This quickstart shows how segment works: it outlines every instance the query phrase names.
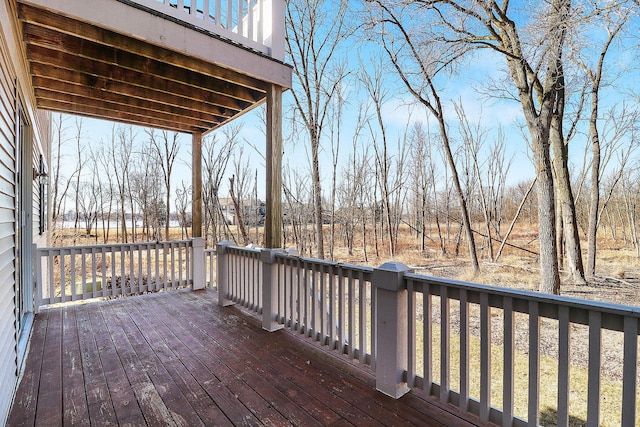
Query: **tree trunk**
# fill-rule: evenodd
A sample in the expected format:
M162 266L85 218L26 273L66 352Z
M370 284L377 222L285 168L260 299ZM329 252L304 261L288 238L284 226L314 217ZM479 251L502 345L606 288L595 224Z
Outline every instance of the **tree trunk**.
M438 118L440 133L443 143L448 164L452 172L452 177L459 201L460 205L462 219L462 223L467 239L470 259L474 274L477 275L480 271L472 228L471 227L470 218L465 197L461 185L452 153L444 119L441 114ZM439 97L437 101L439 103Z
M533 140L534 158L537 174L537 186L539 234L540 256L540 292L559 294L560 284L558 260L556 250L555 212L554 197L554 188L551 161L550 163L548 138L532 134L532 139L538 137Z
M597 91L592 94L592 114L590 120L590 133L592 145L591 187L591 193L589 209L589 217L587 234L588 242L587 264L586 275L590 278L594 278L596 267L596 260L597 242L596 242L598 223L598 217L600 198L600 191L599 187L600 183L600 171L601 155L599 135L597 127L598 101L598 95Z
M554 158L554 166L556 181L556 187L559 205L557 212L561 215L563 234L559 229L557 230L559 238L563 237L564 247L566 254L567 267L571 278L574 283L585 284L584 270L575 207L575 203L570 181L568 165L568 147L564 141L561 119L563 114L555 114L552 120L552 132L550 137ZM562 255L561 246L559 250Z
M324 259L324 247L323 228L322 205L322 197L320 177L319 156L318 157L319 143L319 135L314 135L311 145L312 149L312 173L313 187L314 209L316 228L316 241L317 245L316 256L320 259Z

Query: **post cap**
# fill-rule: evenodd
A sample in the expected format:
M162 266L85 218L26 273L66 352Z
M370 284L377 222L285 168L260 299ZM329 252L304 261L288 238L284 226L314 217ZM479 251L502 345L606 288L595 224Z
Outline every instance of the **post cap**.
M412 269L401 262L386 262L379 267L374 269L372 279L372 285L377 288L393 291L397 291L405 289L405 284L403 278L405 273L413 271Z
M264 263L268 263L270 264L274 263L275 259L275 255L278 253L282 253L283 251L284 250L278 248L276 249L263 248L261 249L260 250L260 261Z
M219 254L225 254L227 249L227 247L232 246L235 244L229 240L225 240L220 242L216 245L216 253Z

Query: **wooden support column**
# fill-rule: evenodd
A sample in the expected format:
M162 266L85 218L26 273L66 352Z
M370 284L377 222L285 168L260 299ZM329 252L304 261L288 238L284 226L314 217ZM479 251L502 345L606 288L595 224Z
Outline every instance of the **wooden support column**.
M203 237L202 234L202 132L194 132L192 135L192 237Z
M265 244L267 248L282 248L282 159L283 151L282 128L282 87L270 83L267 90L266 155L266 207L265 230Z

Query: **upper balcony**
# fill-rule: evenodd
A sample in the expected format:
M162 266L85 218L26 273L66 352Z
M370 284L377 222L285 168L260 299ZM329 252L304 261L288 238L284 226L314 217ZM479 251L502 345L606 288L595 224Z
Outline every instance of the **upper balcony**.
M21 22L37 105L43 109L183 132L205 132L216 128L249 110L265 100L269 84L286 89L291 87L291 68L284 63L285 0L17 0L18 16Z

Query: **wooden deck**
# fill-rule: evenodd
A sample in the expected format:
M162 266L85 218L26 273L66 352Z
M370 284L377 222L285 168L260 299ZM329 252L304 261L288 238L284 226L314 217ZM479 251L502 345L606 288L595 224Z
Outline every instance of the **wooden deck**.
M18 389L8 425L150 425L213 426L236 425L364 425L415 425L428 426L465 425L462 420L453 418L447 412L412 393L396 401L374 390L374 380L369 371L337 357L284 331L269 333L261 329L257 320L233 307L219 308L215 291L173 291L45 310L37 315L25 372Z

